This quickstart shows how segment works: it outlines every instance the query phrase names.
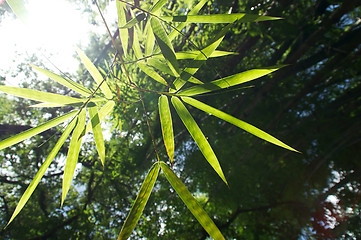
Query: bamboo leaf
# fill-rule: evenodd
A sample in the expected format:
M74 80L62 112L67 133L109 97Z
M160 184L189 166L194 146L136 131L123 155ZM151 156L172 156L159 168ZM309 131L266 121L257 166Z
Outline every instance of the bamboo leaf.
M225 239L220 231L212 220L198 202L191 194L184 184L168 166L162 161L160 164L162 171L165 175L167 179L182 200L190 211L210 236L215 240L223 240Z
M140 69L150 77L160 83L166 86L168 86L168 84L163 77L162 77L156 72L152 69L147 66L146 64L139 62L137 64Z
M54 158L67 138L74 127L76 122L74 118L65 129L62 135L48 156L44 162L34 178L26 190L23 194L12 215L7 225L7 227L20 212L27 202L36 188L41 179Z
M175 89L170 89L169 91L173 93L180 89L187 82L191 79L191 78L212 54L222 41L225 35L228 31L232 25L233 24L229 24L220 31L217 35L212 41L212 43L203 49L202 50L194 59L189 65L190 67L185 68L182 72L180 76L181 77L177 77L173 84Z
M134 53L137 59L139 59L143 58L143 56L139 41L138 33L137 28L134 28L134 31L133 44L132 43Z
M262 21L277 20L281 19L282 18L275 17L263 16L250 14L240 13L235 13L231 14L223 14L201 15L191 15L169 16L161 16L162 19L166 21L178 22L197 23L232 23L236 21L243 23L248 22Z
M100 122L105 119L105 118L113 109L115 105L115 102L111 100L112 101L108 101L98 112L99 122L100 120ZM92 127L91 123L88 123L83 134L84 135L89 132L91 131Z
M38 67L33 65L30 65L39 72L45 75L62 85L67 87L84 96L87 97L92 93L86 88L80 84L68 79L64 79L64 78L56 74L44 69Z
M148 56L152 54L155 42L155 38L154 34L150 25L150 21L148 21L146 25L147 35L145 46L145 55Z
M125 9L125 4L119 1L116 1L117 12L118 20L119 34L121 41L122 46L125 57L127 56L128 46L128 42L129 36L128 29L122 29L121 26L124 26L126 23L126 16L125 12L126 8Z
M6 1L18 18L25 24L27 23L28 15L29 15L26 8L25 7L24 2L21 0L6 0Z
M82 139L81 135L84 129L86 117L86 110L82 109L79 114L77 118L77 122L73 132L69 147L68 153L64 171L62 189L62 193L61 206L63 206L64 201L67 194L70 188L70 186L74 173L78 158L80 148Z
M49 103L45 102L32 105L30 105L30 107L34 107L41 108L46 107L50 108L55 107L62 107L66 106L81 107L87 100L88 99L83 99L82 98L83 102L79 102L70 104L63 104ZM97 103L107 101L107 99L103 98L90 98L92 99L88 102L91 103Z
M152 167L150 171L148 173L142 185L134 204L130 212L127 217L125 222L122 227L121 231L118 237L118 240L123 240L128 239L135 227L141 215L148 200L150 195L153 188L159 172L159 163L155 163Z
M87 101L87 99L83 99L75 98L58 94L43 92L30 89L14 87L4 86L0 86L0 91L19 97L28 99L33 100L44 102L59 104L68 104L81 103Z
M230 115L210 106L192 98L188 97L182 97L182 100L187 103L203 111L213 115L230 123L256 136L264 140L276 145L292 151L299 152L291 147L282 142L276 138L265 132L249 124Z
M139 14L135 17L133 18L129 21L123 26L118 27L121 29L127 29L131 28L137 24L138 23L144 20L146 16L145 13L141 13Z
M180 34L181 30L185 27L187 23L183 22L182 22L174 29L173 30L169 35L170 42L171 41L176 37L176 36ZM208 0L202 0L187 14L192 15L196 15L202 8L207 1L208 3Z
M76 46L76 50L84 65L98 85L101 84L100 88L102 92L103 92L106 98L111 99L112 99L113 95L107 84L105 79L103 83L103 77L98 70L86 55L77 47Z
M157 42L166 61L175 76L179 76L179 72L180 72L178 64L174 50L172 45L164 29L158 19L157 19L153 17L150 21L151 21L151 26Z
M172 122L171 114L169 106L168 97L164 95L163 95L159 97L159 110L161 125L164 143L167 151L167 153L170 159L171 164L173 164L174 150L174 138Z
M153 14L155 13L163 7L165 3L167 3L168 0L161 0L157 1L152 7L151 6L150 13L154 13Z
M228 185L218 160L209 143L203 134L201 130L193 118L179 98L176 97L172 97L172 103L181 119L194 140L197 144L202 153L206 159L223 181Z
M77 111L73 111L71 112L66 114L59 117L46 122L38 126L25 131L4 140L0 142L0 150L20 142L26 139L36 135L49 129L60 124L61 123L67 120L76 115Z
M96 145L97 150L102 164L104 167L105 157L105 149L104 140L101 127L99 115L96 106L92 106L94 107L88 107L90 122L92 127L94 138Z
M177 59L193 59L199 55L199 54L203 54L199 51L183 51L181 52L176 52L175 54ZM236 55L239 53L225 51L221 51L215 50L209 57L209 58L220 57L230 55ZM157 54L153 56L153 59L164 59L164 56L161 54Z
M278 67L269 67L271 68L259 69L254 69L250 70L230 76L216 80L215 80L211 82L200 85L195 86L182 90L181 90L177 93L181 96L192 96L210 92L230 87L244 83L258 78L266 75L275 71L279 69Z

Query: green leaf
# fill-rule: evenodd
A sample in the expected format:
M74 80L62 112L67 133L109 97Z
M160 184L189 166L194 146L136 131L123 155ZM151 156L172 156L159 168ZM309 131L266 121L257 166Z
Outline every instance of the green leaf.
M275 71L279 69L278 67L269 67L271 68L259 69L254 69L250 70L230 76L216 80L215 80L211 82L200 85L195 86L182 90L178 91L178 95L183 96L192 96L210 92L230 87L244 83L258 78L266 75Z
M203 134L201 130L193 118L179 98L175 97L172 97L172 103L181 119L189 132L197 144L202 153L206 159L223 181L228 185L218 160L209 143Z
M230 115L210 106L192 98L188 97L182 97L182 100L187 103L203 111L213 115L230 123L256 136L264 140L274 144L292 151L299 152L291 147L282 142L269 134L249 124Z
M24 2L21 0L6 0L6 1L18 18L25 24L27 24L27 20L29 15L26 8L25 7Z
M131 28L137 24L138 23L144 20L146 16L145 13L141 13L139 14L135 17L129 21L123 26L119 26L120 29L126 29Z
M167 179L187 207L210 236L215 240L223 240L225 239L220 231L212 220L198 202L191 194L184 184L168 166L163 162L160 163L162 171L165 175Z
M82 99L70 97L58 94L43 92L30 89L14 87L4 86L0 86L0 91L19 97L28 99L33 100L44 102L59 104L63 105L70 104L86 102L88 100L86 99Z
M147 32L147 36L145 46L145 55L148 56L152 54L155 42L155 38L154 34L150 25L150 21L148 21L145 28L146 28Z
M86 55L77 47L76 46L76 50L80 58L84 65L98 85L101 84L100 88L101 90L104 94L106 98L111 99L112 99L113 95L106 82L103 77L98 70Z
M169 106L168 97L164 95L163 95L159 97L159 110L161 125L164 143L167 151L167 153L170 159L171 164L173 164L174 150L174 138L172 122L171 114Z
M199 51L183 51L181 52L176 52L175 54L177 59L193 59L199 55L200 54L204 55ZM233 52L221 51L215 50L209 57L209 58L220 57L230 55L237 55L238 53ZM161 54L157 54L153 56L153 59L164 59L164 56Z
M134 28L134 30L133 45L132 43L134 53L137 59L139 59L143 58L143 56L139 41L138 32L137 28Z
M181 33L181 30L185 27L187 23L183 22L182 22L174 29L173 30L169 35L170 42L171 41L177 36L177 35ZM192 15L194 15L198 13L202 8L207 1L208 3L208 0L202 0L187 14Z
M49 129L60 124L61 123L67 120L76 115L77 111L73 111L69 113L68 113L57 118L51 120L39 125L39 126L35 127L20 133L16 135L6 139L0 142L0 150L20 142L26 139L36 135Z
M70 104L63 104L49 103L45 102L32 105L30 105L30 107L34 107L41 108L46 107L50 108L57 107L71 106L76 107L80 107L88 100L86 99L81 99L84 101ZM107 99L105 98L90 98L92 99L88 102L91 103L95 103L107 101Z
M118 240L123 240L128 239L135 227L141 215L148 200L150 195L153 188L159 172L159 163L155 163L152 167L150 171L148 173L142 185L134 204L122 227L121 231L118 237Z
M256 15L251 14L239 13L234 13L232 14L224 14L202 15L193 15L167 16L161 16L162 19L166 21L178 22L197 23L232 23L236 21L243 23L248 22L262 21L277 20L281 19L282 18Z
M71 80L65 79L62 77L56 74L44 69L38 67L33 65L30 65L39 72L45 75L62 85L67 87L84 96L87 97L92 93L86 88L80 84L77 83Z
M139 62L137 64L140 69L150 77L160 83L166 86L168 86L168 84L163 77L162 77L156 72L152 69L147 66L146 64Z
M166 61L175 76L179 76L179 72L180 72L178 64L174 50L172 45L164 29L158 19L152 17L150 21L151 21L151 26L157 42Z
M88 107L89 115L92 128L95 142L96 146L102 165L104 166L105 158L105 148L103 136L100 121L96 105L92 107Z
M168 0L161 0L157 1L152 7L151 6L150 13L154 13L153 14L155 13L163 7L165 3L167 3Z
M54 158L67 138L74 127L76 122L74 118L65 129L64 133L62 135L48 156L44 162L34 178L26 190L23 194L12 215L7 225L7 227L20 212L27 202L36 188L41 179Z
M113 109L115 105L115 102L111 100L112 101L108 101L98 112L99 122L100 120L100 122L105 119L105 118ZM92 126L91 123L92 122L88 123L83 134L84 135L92 130Z
M125 12L126 8L125 9L125 4L119 1L116 1L117 12L118 18L119 34L121 41L122 46L124 55L127 56L128 46L128 42L129 36L128 29L122 29L121 26L124 26L126 23L126 16Z
M64 201L67 194L70 188L70 186L74 173L77 162L80 149L81 143L82 140L81 135L84 129L86 117L86 110L82 109L79 114L77 118L77 123L74 129L70 143L68 153L64 171L62 189L62 193L61 206L63 206Z
M220 31L212 41L212 43L203 49L202 50L194 59L189 65L190 67L185 68L182 72L180 76L181 77L176 78L176 79L173 84L175 88L176 89L172 89L168 90L171 92L175 92L181 88L185 83L189 81L192 77L204 63L212 54L222 41L225 35L228 31L232 25L233 24L229 24Z

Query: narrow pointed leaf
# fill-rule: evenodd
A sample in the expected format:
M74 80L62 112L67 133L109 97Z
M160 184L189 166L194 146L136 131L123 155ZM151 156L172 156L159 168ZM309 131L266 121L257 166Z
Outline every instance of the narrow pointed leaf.
M164 143L171 163L173 164L174 150L174 138L172 122L171 114L169 106L168 97L164 95L163 95L159 97L159 110L161 126L163 137Z
M143 56L139 41L138 33L137 28L134 28L134 31L133 44L132 43L134 53L137 59L139 59L143 58Z
M145 46L145 56L148 56L152 54L155 42L155 38L154 34L150 25L150 21L148 21L146 25L147 35Z
M22 196L13 213L7 225L7 227L20 212L27 202L36 188L41 179L54 158L67 138L74 127L76 122L74 118L65 129L64 132L50 153L44 162L34 178Z
M160 163L162 171L165 175L167 179L182 200L190 211L210 236L215 240L223 240L225 239L220 231L212 220L198 202L191 194L184 184L168 166L163 162Z
M101 84L100 88L106 98L111 99L112 99L113 95L107 84L105 79L103 83L103 77L98 70L86 55L77 47L76 46L76 50L82 62L90 74L99 86L99 84Z
M28 99L33 100L44 102L59 104L69 104L85 102L88 99L82 99L70 97L58 94L43 92L25 88L12 87L6 86L0 86L0 91L19 97Z
M59 117L46 122L38 126L25 131L4 140L0 142L0 150L20 142L26 139L36 135L49 129L60 124L61 123L67 120L76 115L77 111L73 111L71 112L66 114Z
M279 69L280 68L274 67L269 67L271 68L259 69L254 69L250 70L230 76L207 83L200 85L195 86L179 91L178 94L182 96L192 96L210 92L230 87L251 81L258 78L266 75L275 71Z
M129 21L123 26L118 27L121 29L126 29L131 28L137 24L138 23L144 20L146 16L145 13L141 13Z
M264 140L276 145L292 151L298 152L298 151L287 145L276 138L265 132L249 124L230 115L210 106L192 98L188 97L182 97L182 100L187 103L203 111L213 115L230 123L256 136Z
M157 42L166 61L175 76L179 76L179 72L180 72L178 64L174 50L172 45L164 29L158 19L152 17L150 21L151 21L151 26Z
M163 7L165 3L167 3L168 0L160 0L158 1L154 4L150 10L151 11L149 12L154 14L155 13Z
M78 158L80 148L82 139L81 135L84 129L86 116L86 110L82 109L79 114L77 118L77 122L73 132L69 147L68 153L64 171L62 188L62 192L61 207L63 204L66 196L70 188L71 182L73 178L74 173Z
M209 143L203 134L201 130L193 118L179 98L175 97L172 97L172 103L181 119L194 140L197 144L202 153L206 159L223 181L228 185L218 160L214 152Z
M122 46L125 57L127 56L128 46L128 42L129 36L128 29L122 29L121 26L124 26L126 23L125 4L119 1L116 1L117 12L118 18L119 34L121 41Z
M173 30L169 35L170 42L171 41L176 37L176 36L180 34L182 29L186 26L187 23L186 22L182 22L174 29ZM191 15L195 15L201 10L204 5L204 4L208 2L208 0L202 0L187 14Z
M18 18L25 24L27 23L27 20L29 15L26 8L25 9L24 2L21 0L6 0L6 1L13 11Z
M199 51L184 51L180 52L176 52L175 54L177 59L193 59L198 56L201 52ZM236 55L239 53L225 51L221 51L215 50L209 57L209 58L220 57L230 55ZM152 57L155 59L164 59L164 56L161 54L157 54Z
M92 126L93 133L96 146L102 165L104 166L105 158L105 149L104 140L101 127L99 115L96 106L94 106L88 108L91 126Z
M45 75L62 85L67 87L84 96L88 97L91 93L90 91L80 84L68 79L66 79L56 74L44 69L38 67L33 65L30 65L39 72Z
M189 65L190 67L185 68L182 72L180 76L181 77L177 77L173 84L175 88L176 89L172 89L168 90L171 92L175 92L185 85L185 83L189 81L191 78L211 55L216 49L222 41L225 35L228 31L231 28L232 24L229 24L220 31L217 35L212 41L212 43L203 49L202 50L194 59Z
M122 227L121 231L118 237L118 240L123 240L128 239L135 227L141 215L148 200L155 183L156 180L158 176L159 170L159 163L155 163L152 167L150 171L148 173L142 185L134 204L130 212L127 217L125 222Z
M105 119L105 118L113 109L115 105L115 102L111 100L112 101L108 101L98 112L99 122L100 120L100 122ZM91 123L88 123L83 134L84 135L92 130L92 126Z
M147 66L146 64L139 62L137 64L140 69L150 77L160 83L166 86L168 86L168 84L163 77L162 77L156 72L152 69Z
M232 23L236 21L243 23L248 22L262 21L277 20L282 18L275 17L263 16L250 14L240 13L234 13L232 14L223 14L201 15L187 15L173 16L165 17L161 16L162 19L166 21L178 22L197 23Z

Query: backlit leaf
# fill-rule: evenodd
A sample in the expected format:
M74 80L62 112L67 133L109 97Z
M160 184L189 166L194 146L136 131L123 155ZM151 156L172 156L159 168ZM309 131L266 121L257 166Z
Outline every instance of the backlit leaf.
M26 139L36 135L49 129L60 124L61 123L67 120L76 115L77 111L73 111L69 113L68 113L57 118L51 120L39 125L39 126L35 127L20 133L16 135L6 139L0 142L0 150L20 142Z
M172 103L181 119L189 132L197 144L202 153L206 159L213 168L225 183L228 185L218 160L214 152L209 143L203 134L201 130L193 118L179 98L175 97L172 97Z
M115 102L111 100L112 101L108 101L98 112L99 121L101 122L113 109L115 105ZM92 126L91 123L92 122L88 123L83 134L84 135L92 130Z
M168 97L164 95L163 95L159 97L159 110L161 126L163 137L164 143L171 163L173 163L174 151L174 138L172 122L171 114L169 106Z
M20 0L6 0L6 1L18 18L25 24L27 24L27 20L29 15L24 5L24 1Z
M187 103L203 111L213 115L230 123L256 136L264 140L274 144L292 151L298 152L298 151L287 145L269 134L249 124L230 115L210 106L192 98L188 97L182 97L182 100Z
M148 173L142 185L134 204L123 225L120 233L118 237L118 240L123 240L128 239L135 227L141 215L148 200L155 183L156 180L158 176L159 170L159 163L155 163L152 167L150 171Z
M137 24L138 23L144 20L146 16L145 13L141 13L139 14L135 17L133 18L124 25L119 27L121 29L126 29L131 28Z
M140 69L150 77L160 83L166 86L168 86L168 84L163 77L162 77L156 72L145 64L141 62L138 62L137 64Z
M176 52L175 54L177 59L193 59L199 55L200 54L204 55L199 51L183 51L181 52ZM239 53L237 53L224 51L220 51L216 50L209 56L209 58L220 57L230 55L235 55ZM152 57L152 58L157 59L164 59L164 56L161 54L157 54Z
M232 14L223 14L201 15L193 15L167 16L161 16L162 19L166 21L180 22L195 23L232 23L236 21L243 23L248 22L262 21L277 20L282 18L256 15L251 14L239 13L234 13Z
M212 220L198 202L191 194L183 183L169 167L163 162L160 163L162 171L165 175L167 179L187 207L210 236L215 240L223 240L225 239L222 234Z
M74 173L78 158L80 148L82 139L81 135L84 129L86 117L86 110L82 109L79 114L77 118L77 122L73 132L68 151L67 158L64 171L62 188L62 192L61 207L63 204L66 196L70 188L71 182L73 178Z
M111 99L112 99L113 95L107 84L103 77L98 70L86 55L77 47L76 46L76 50L82 62L90 74L98 85L101 84L100 88L106 98Z
M118 20L119 34L121 41L122 46L124 55L127 56L128 46L128 42L129 36L128 29L122 29L121 26L124 26L126 23L126 16L125 12L126 10L125 5L126 4L119 1L116 1L117 12Z
M104 166L105 158L105 148L103 136L99 116L96 105L92 107L88 107L89 114L91 126L92 126L93 134L96 146L102 165Z
M56 155L74 127L77 120L73 119L65 129L62 135L48 156L44 162L34 178L26 190L23 194L12 215L7 225L7 227L20 212L25 205L37 186L44 174L47 169Z
M279 69L280 68L274 67L269 67L271 68L259 69L254 69L250 70L230 76L216 80L200 85L195 86L182 90L181 90L177 93L182 96L192 96L210 92L230 87L244 83L258 78L266 75L275 71Z

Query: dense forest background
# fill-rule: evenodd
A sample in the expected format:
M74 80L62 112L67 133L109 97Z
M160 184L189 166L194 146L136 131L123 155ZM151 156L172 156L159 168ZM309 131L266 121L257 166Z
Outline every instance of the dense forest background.
M230 189L219 178L208 165L204 164L204 158L186 130L175 132L176 150L174 169L211 217L227 239L361 239L360 222L361 142L361 0L302 0L292 1L276 0L250 1L212 0L201 10L200 14L240 12L281 17L283 20L235 25L226 36L219 49L239 53L228 57L210 59L197 73L197 78L209 81L253 68L277 65L288 65L274 73L254 81L248 88L229 88L225 94L207 94L198 98L205 102L265 130L303 153L299 154L274 146L214 117L202 114L196 109L190 109L216 152L229 183ZM106 144L106 165L102 168L92 142L86 142L80 152L78 172L63 208L59 208L61 197L62 155L53 163L25 208L9 227L0 230L0 239L114 239L118 234L154 156L152 142L140 103L125 103L137 100L136 94L130 91L117 106L108 125L115 126ZM0 222L2 227L6 225L19 199L61 133L60 127L1 151L0 156ZM138 225L131 239L207 239L207 235L161 174ZM33 109L27 100L10 98L0 94L0 138L4 139L48 119L53 118L66 109ZM219 31L222 26L206 24L190 24L184 31L184 35L174 40L176 51L192 48L192 42L201 46ZM113 50L109 36L94 35L86 52L98 66L105 68L104 60L108 61ZM150 124L162 156L166 158L157 111L157 95L149 93L143 97L151 120ZM37 81L35 74L25 62L17 69L28 78L25 85L36 89L66 94L65 90L49 81ZM171 1L165 6L169 13L186 13L198 2L189 1ZM86 83L89 77L81 66L73 77ZM92 7L92 1L71 1L83 5L88 12ZM151 84L143 73L138 73L143 85ZM10 11L4 2L0 7L2 15ZM115 5L114 1L102 1L101 6ZM182 124L180 119L173 119L175 126ZM119 41L119 33L116 29L113 36ZM68 149L64 148L60 151L64 156ZM34 55L30 60L39 64ZM0 85L6 80L0 75Z

